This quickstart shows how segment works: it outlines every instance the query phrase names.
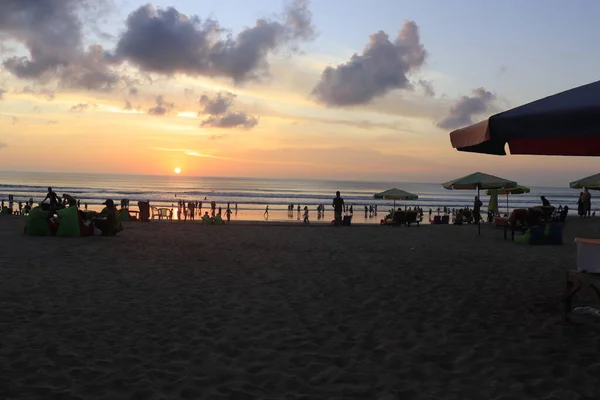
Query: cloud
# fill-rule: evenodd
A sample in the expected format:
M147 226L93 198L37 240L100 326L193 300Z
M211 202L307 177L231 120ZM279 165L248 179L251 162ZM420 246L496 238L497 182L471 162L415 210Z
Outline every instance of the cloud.
M469 125L473 123L473 117L489 110L493 102L496 98L495 94L486 90L483 88L478 88L473 90L472 96L463 96L456 101L451 107L447 116L438 122L437 126L443 129L455 129Z
M135 87L131 87L130 89L129 87L129 95L132 96L137 96L139 94L139 90Z
M429 97L435 97L435 90L431 81L428 81L421 79L417 82L422 89L425 95Z
M0 142L0 149L8 147L7 143L3 142Z
M3 0L0 4L0 36L21 43L29 52L29 56L12 56L3 61L4 67L19 79L35 80L45 83L57 79L62 87L73 87L97 90L109 90L123 79L111 68L102 46L96 44L89 46L87 50L83 46L84 41L83 26L93 27L101 11L107 10L111 0L39 0L35 1ZM84 18L89 14L93 14L94 18Z
M170 75L180 73L192 76L227 77L238 83L259 78L260 74L268 71L267 55L300 40L311 40L315 35L308 0L294 0L286 9L281 21L262 19L257 20L255 26L243 30L234 37L219 25L218 21L209 19L202 20L197 16L187 17L172 7L164 9L156 8L149 4L141 7L130 14L126 21L126 29L119 38L115 52L111 57L116 62L127 61L138 66L144 71Z
M201 122L200 126L203 127L230 128L237 128L250 129L258 124L258 118L243 113L237 112L233 112L220 116L211 116Z
M210 140L217 140L222 139L228 136L224 134L220 134L222 135L211 135L207 137Z
M158 95L155 100L156 104L156 106L149 109L148 112L149 115L161 116L166 114L174 108L174 103L165 102L163 96L164 95Z
M216 94L214 98L209 98L209 96L205 94L201 96L199 103L203 106L203 114L218 115L226 113L233 104L237 96L230 92L224 91Z
M499 70L499 74L502 75L506 74L508 72L508 68L505 66L501 66Z
M44 88L37 90L34 89L29 86L25 86L22 90L22 93L29 94L31 94L38 97L42 97L49 101L52 101L56 96L55 91L45 88Z
M19 121L19 119L17 117L13 116L11 118L12 120L12 124L13 126L17 124Z
M82 38L82 26L77 14L79 7L85 2L74 0L55 1L47 0L32 1L12 0L3 0L0 4L0 32L12 39L22 43L30 52L30 57L12 57L4 61L4 66L15 75L21 78L37 78L47 72L55 71L58 67L66 65L76 56L77 50L81 46Z
M7 91L5 89L1 88L0 89L0 100L3 100L4 99L4 95Z
M210 116L200 123L200 127L235 128L250 129L258 124L258 118L242 112L232 112L230 110L234 103L237 96L233 93L224 91L218 93L212 98L205 94L201 96L199 103L203 108L201 113Z
M50 124L58 124L58 121L56 120L49 120L45 123Z
M370 40L361 55L354 54L349 61L334 68L329 66L322 72L320 80L314 88L312 93L320 103L332 106L347 106L365 104L394 90L403 89L413 89L407 76L418 69L425 63L427 52L420 42L419 29L416 23L412 21L406 21L394 42L391 42L387 33L380 31L370 36Z
M76 112L81 113L86 111L89 107L89 105L84 103L80 103L70 108L70 112Z

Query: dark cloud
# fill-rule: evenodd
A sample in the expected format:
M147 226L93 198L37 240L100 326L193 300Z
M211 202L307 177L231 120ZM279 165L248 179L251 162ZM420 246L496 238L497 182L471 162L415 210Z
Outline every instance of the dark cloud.
M201 96L199 103L203 108L200 114L209 115L209 117L201 122L200 127L235 128L250 129L258 124L258 118L241 112L232 112L230 110L234 103L237 96L230 92L224 91L218 93L212 98L205 94Z
M197 16L188 17L180 13L174 8L156 9L149 4L141 7L129 15L126 22L126 29L119 39L112 59L116 62L128 61L139 66L142 70L168 75L179 73L195 76L199 75L228 77L237 82L255 79L268 70L267 55L300 40L307 40L314 37L311 13L308 0L294 0L286 9L281 21L262 19L257 20L255 26L247 28L234 37L219 25L218 21L208 19L202 20Z
M77 51L81 48L82 38L82 25L77 13L84 1L72 0L43 0L33 1L11 0L3 0L0 4L0 33L23 44L30 51L30 57L12 57L5 60L4 65L7 69L20 78L37 78L48 72L54 72L58 67L68 65L77 55Z
M129 95L132 96L137 96L139 94L139 90L135 87L131 87L130 89L129 87Z
M429 97L435 97L435 90L433 85L431 81L428 81L421 79L417 82L422 89L425 95Z
M20 42L29 52L29 57L15 56L5 59L3 64L6 69L19 78L47 82L57 79L62 87L73 87L97 90L109 90L121 80L120 76L109 68L108 60L101 45L92 45L86 50L83 45L83 25L93 27L94 19L85 19L84 15L93 14L97 18L100 11L107 7L109 0L38 0L34 1L12 0L1 0L0 5L0 37Z
M54 99L56 96L55 91L45 88L44 88L37 90L34 89L29 86L25 86L22 90L22 93L31 94L35 96L42 97L50 101Z
M106 53L101 45L91 45L86 51L81 53L70 63L62 67L59 71L60 82L62 86L70 88L81 88L90 90L109 91L116 87L122 83L127 83L127 78L119 74L111 69L111 65L106 57Z
M84 103L80 103L70 108L70 112L76 112L81 113L86 111L89 107L89 105Z
M0 149L8 147L7 143L3 142L0 142Z
M455 129L473 124L473 117L489 110L493 102L496 98L496 95L482 88L478 88L473 90L472 96L463 96L456 101L451 107L447 116L436 124L437 126L443 129Z
M370 36L370 40L361 55L354 54L349 61L336 67L327 67L323 72L319 81L312 92L318 101L324 104L334 106L345 106L365 104L396 89L413 89L407 76L418 69L425 63L427 52L420 42L419 29L416 23L412 21L406 21L393 43L387 33L380 31Z
M161 116L166 114L174 108L174 103L165 102L163 96L164 95L160 95L155 98L156 106L151 108L148 110L148 114L157 116Z
M126 110L132 110L133 107L132 106L131 102L128 100L126 100L125 103L125 105L123 109Z
M7 91L5 89L1 88L0 89L0 100L4 99L4 95Z
M235 128L250 129L258 124L258 118L239 112L231 112L226 114L218 116L211 116L201 122L200 126L203 127L228 128Z
M237 96L233 93L224 91L219 93L211 99L208 95L205 94L201 96L199 103L203 106L203 114L209 114L214 116L223 114L227 112L233 104Z

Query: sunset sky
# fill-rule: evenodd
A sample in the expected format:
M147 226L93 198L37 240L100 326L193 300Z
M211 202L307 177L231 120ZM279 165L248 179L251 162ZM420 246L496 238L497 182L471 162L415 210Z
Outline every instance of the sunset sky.
M590 0L570 2L547 0L489 2L473 0L370 0L281 1L277 0L155 0L151 4L136 0L46 0L40 1L2 0L0 10L0 170L31 171L168 174L179 166L185 175L439 182L478 170L517 180L524 184L560 185L600 170L600 159L516 156L502 157L460 153L450 147L448 132L492 114L567 89L600 79L597 19L600 3Z

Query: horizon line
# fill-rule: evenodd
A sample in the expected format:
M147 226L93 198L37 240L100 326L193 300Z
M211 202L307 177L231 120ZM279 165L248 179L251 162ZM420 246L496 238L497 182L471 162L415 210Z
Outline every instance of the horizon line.
M366 183L371 182L376 183L405 184L429 184L442 185L444 182L408 181L371 180L326 179L302 178L279 178L230 176L205 176L178 174L151 174L137 173L135 174L121 173L87 172L70 172L48 171L26 171L0 170L0 173L25 174L67 174L80 175L129 176L162 177L177 178L182 177L204 179L238 179L267 180L309 181L333 182L356 183ZM532 185L533 187L542 188L570 188L567 186L538 186Z

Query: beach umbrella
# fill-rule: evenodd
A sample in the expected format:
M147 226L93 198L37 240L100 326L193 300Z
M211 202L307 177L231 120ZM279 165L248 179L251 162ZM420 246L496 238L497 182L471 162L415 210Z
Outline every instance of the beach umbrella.
M575 181L570 183L570 188L576 189L580 189L587 188L591 190L600 190L600 173L598 174L592 175Z
M495 176L479 172L478 172L447 182L441 185L446 189L451 190L477 190L477 196L479 197L480 193L480 189L500 189L506 187L512 187L517 186L517 183L513 181ZM480 219L478 219L478 232L480 235Z
M497 194L504 195L506 195L506 200L507 212L508 214L509 206L509 194L521 194L528 193L530 192L530 188L520 185L515 185L517 186L506 188L504 188L496 190ZM492 190L488 190L485 194L491 195L492 194Z
M374 194L373 199L379 199L394 200L394 208L395 210L396 200L417 200L419 196L396 188L393 188L380 193Z
M505 148L507 143L511 154L582 156L600 156L600 119L597 115L600 111L600 80L553 95L492 116L486 120L449 133L452 146L460 151L500 155L506 155Z

